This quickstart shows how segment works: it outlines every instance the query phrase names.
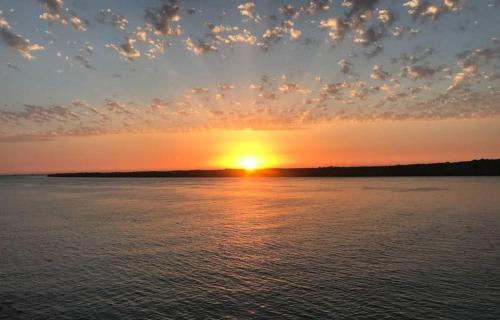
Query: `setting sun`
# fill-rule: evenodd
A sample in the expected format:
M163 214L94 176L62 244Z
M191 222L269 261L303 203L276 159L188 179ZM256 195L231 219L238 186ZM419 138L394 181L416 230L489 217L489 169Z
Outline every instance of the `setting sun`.
M240 159L239 158L238 164L239 166L248 171L251 171L256 169L260 167L261 165L262 160L255 156L245 156Z
M210 166L217 168L236 168L251 171L259 169L272 168L287 166L289 162L282 154L276 139L267 132L258 132L251 130L245 130L243 131L232 131L218 136L218 147L215 155L210 162Z

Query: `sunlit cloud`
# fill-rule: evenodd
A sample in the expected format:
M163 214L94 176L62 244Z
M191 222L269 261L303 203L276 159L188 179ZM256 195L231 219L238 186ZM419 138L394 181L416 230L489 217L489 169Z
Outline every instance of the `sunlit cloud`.
M39 0L42 6L46 10L38 17L42 20L46 20L50 23L59 23L72 26L75 30L80 31L86 31L88 23L82 19L78 17L76 13L68 9L67 8L63 10L64 2L63 0Z
M416 65L418 66L407 66L403 68L403 70L402 75L412 80L417 80L430 77L433 76L436 71L436 70L433 69L429 67L424 66L420 66Z
M370 76L372 79L377 80L384 80L388 78L389 76L389 74L382 69L382 67L377 64L373 66L371 75Z
M241 4L237 7L243 17L247 17L248 18L253 19L257 22L260 21L260 16L256 15L254 15L254 10L256 6L255 3L251 2L248 2Z
M17 51L21 56L27 59L33 59L32 51L44 50L44 47L38 44L32 44L29 39L24 38L20 35L14 33L11 29L9 24L7 20L0 15L0 37L7 46L11 47Z
M106 47L113 49L123 58L131 60L139 58L141 56L141 52L135 48L134 49L134 44L136 41L135 39L128 37L125 38L125 43L124 43L120 45L111 44L113 43L106 44Z

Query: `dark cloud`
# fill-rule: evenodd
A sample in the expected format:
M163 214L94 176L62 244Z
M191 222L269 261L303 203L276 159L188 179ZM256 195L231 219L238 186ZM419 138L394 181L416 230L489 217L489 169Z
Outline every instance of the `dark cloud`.
M42 6L46 11L41 15L40 16L41 19L49 21L59 21L63 19L62 17L63 1L64 0L39 0Z
M386 80L389 76L389 74L382 69L382 67L376 64L377 65L374 65L372 69L371 78L375 80Z
M42 6L46 10L39 17L40 19L48 21L50 24L55 22L63 24L72 26L75 30L80 31L87 31L88 22L78 17L78 16L74 11L66 10L63 11L64 1L62 0L39 0Z
M146 9L146 21L153 26L155 32L161 35L172 35L177 34L176 29L172 24L181 20L181 16L179 14L180 8L176 0L171 0L169 1L165 1L160 7L154 8Z
M350 8L350 10L347 15L348 17L357 16L371 15L373 12L375 8L375 6L378 1L379 0L344 0L343 5L349 8Z
M27 59L33 59L32 51L43 50L44 48L43 46L36 44L31 44L30 40L26 39L19 35L18 35L11 31L10 26L6 19L0 16L0 39L8 46L14 49L23 57Z
M9 68L17 71L21 71L21 70L18 66L14 65L13 64L8 62L9 63L5 63L5 65Z
M290 4L288 4L280 8L280 12L288 19L295 19L299 17L300 13L299 11Z
M436 70L429 67L424 66L420 66L416 65L418 66L407 66L403 68L402 75L412 80L420 80L420 79L432 77L436 71Z
M79 61L82 65L88 69L92 69L92 66L89 60L82 55L77 55L73 58L75 58L75 60Z
M107 10L101 9L95 19L98 23L107 24L114 26L116 28L121 30L125 30L128 25L128 20L124 17L118 14L112 12L111 9L105 9Z

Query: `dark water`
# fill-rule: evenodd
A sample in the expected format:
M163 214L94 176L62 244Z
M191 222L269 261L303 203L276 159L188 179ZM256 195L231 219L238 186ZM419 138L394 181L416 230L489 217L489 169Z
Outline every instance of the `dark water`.
M0 178L0 319L322 319L500 319L500 178L359 178L183 179L100 179L26 178Z

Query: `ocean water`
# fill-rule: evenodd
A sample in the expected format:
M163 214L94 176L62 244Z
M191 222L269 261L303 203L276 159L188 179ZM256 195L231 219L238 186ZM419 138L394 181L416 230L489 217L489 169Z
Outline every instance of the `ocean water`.
M500 177L407 178L320 178L134 179L82 179L31 177L1 177L0 185L0 319L500 319Z

